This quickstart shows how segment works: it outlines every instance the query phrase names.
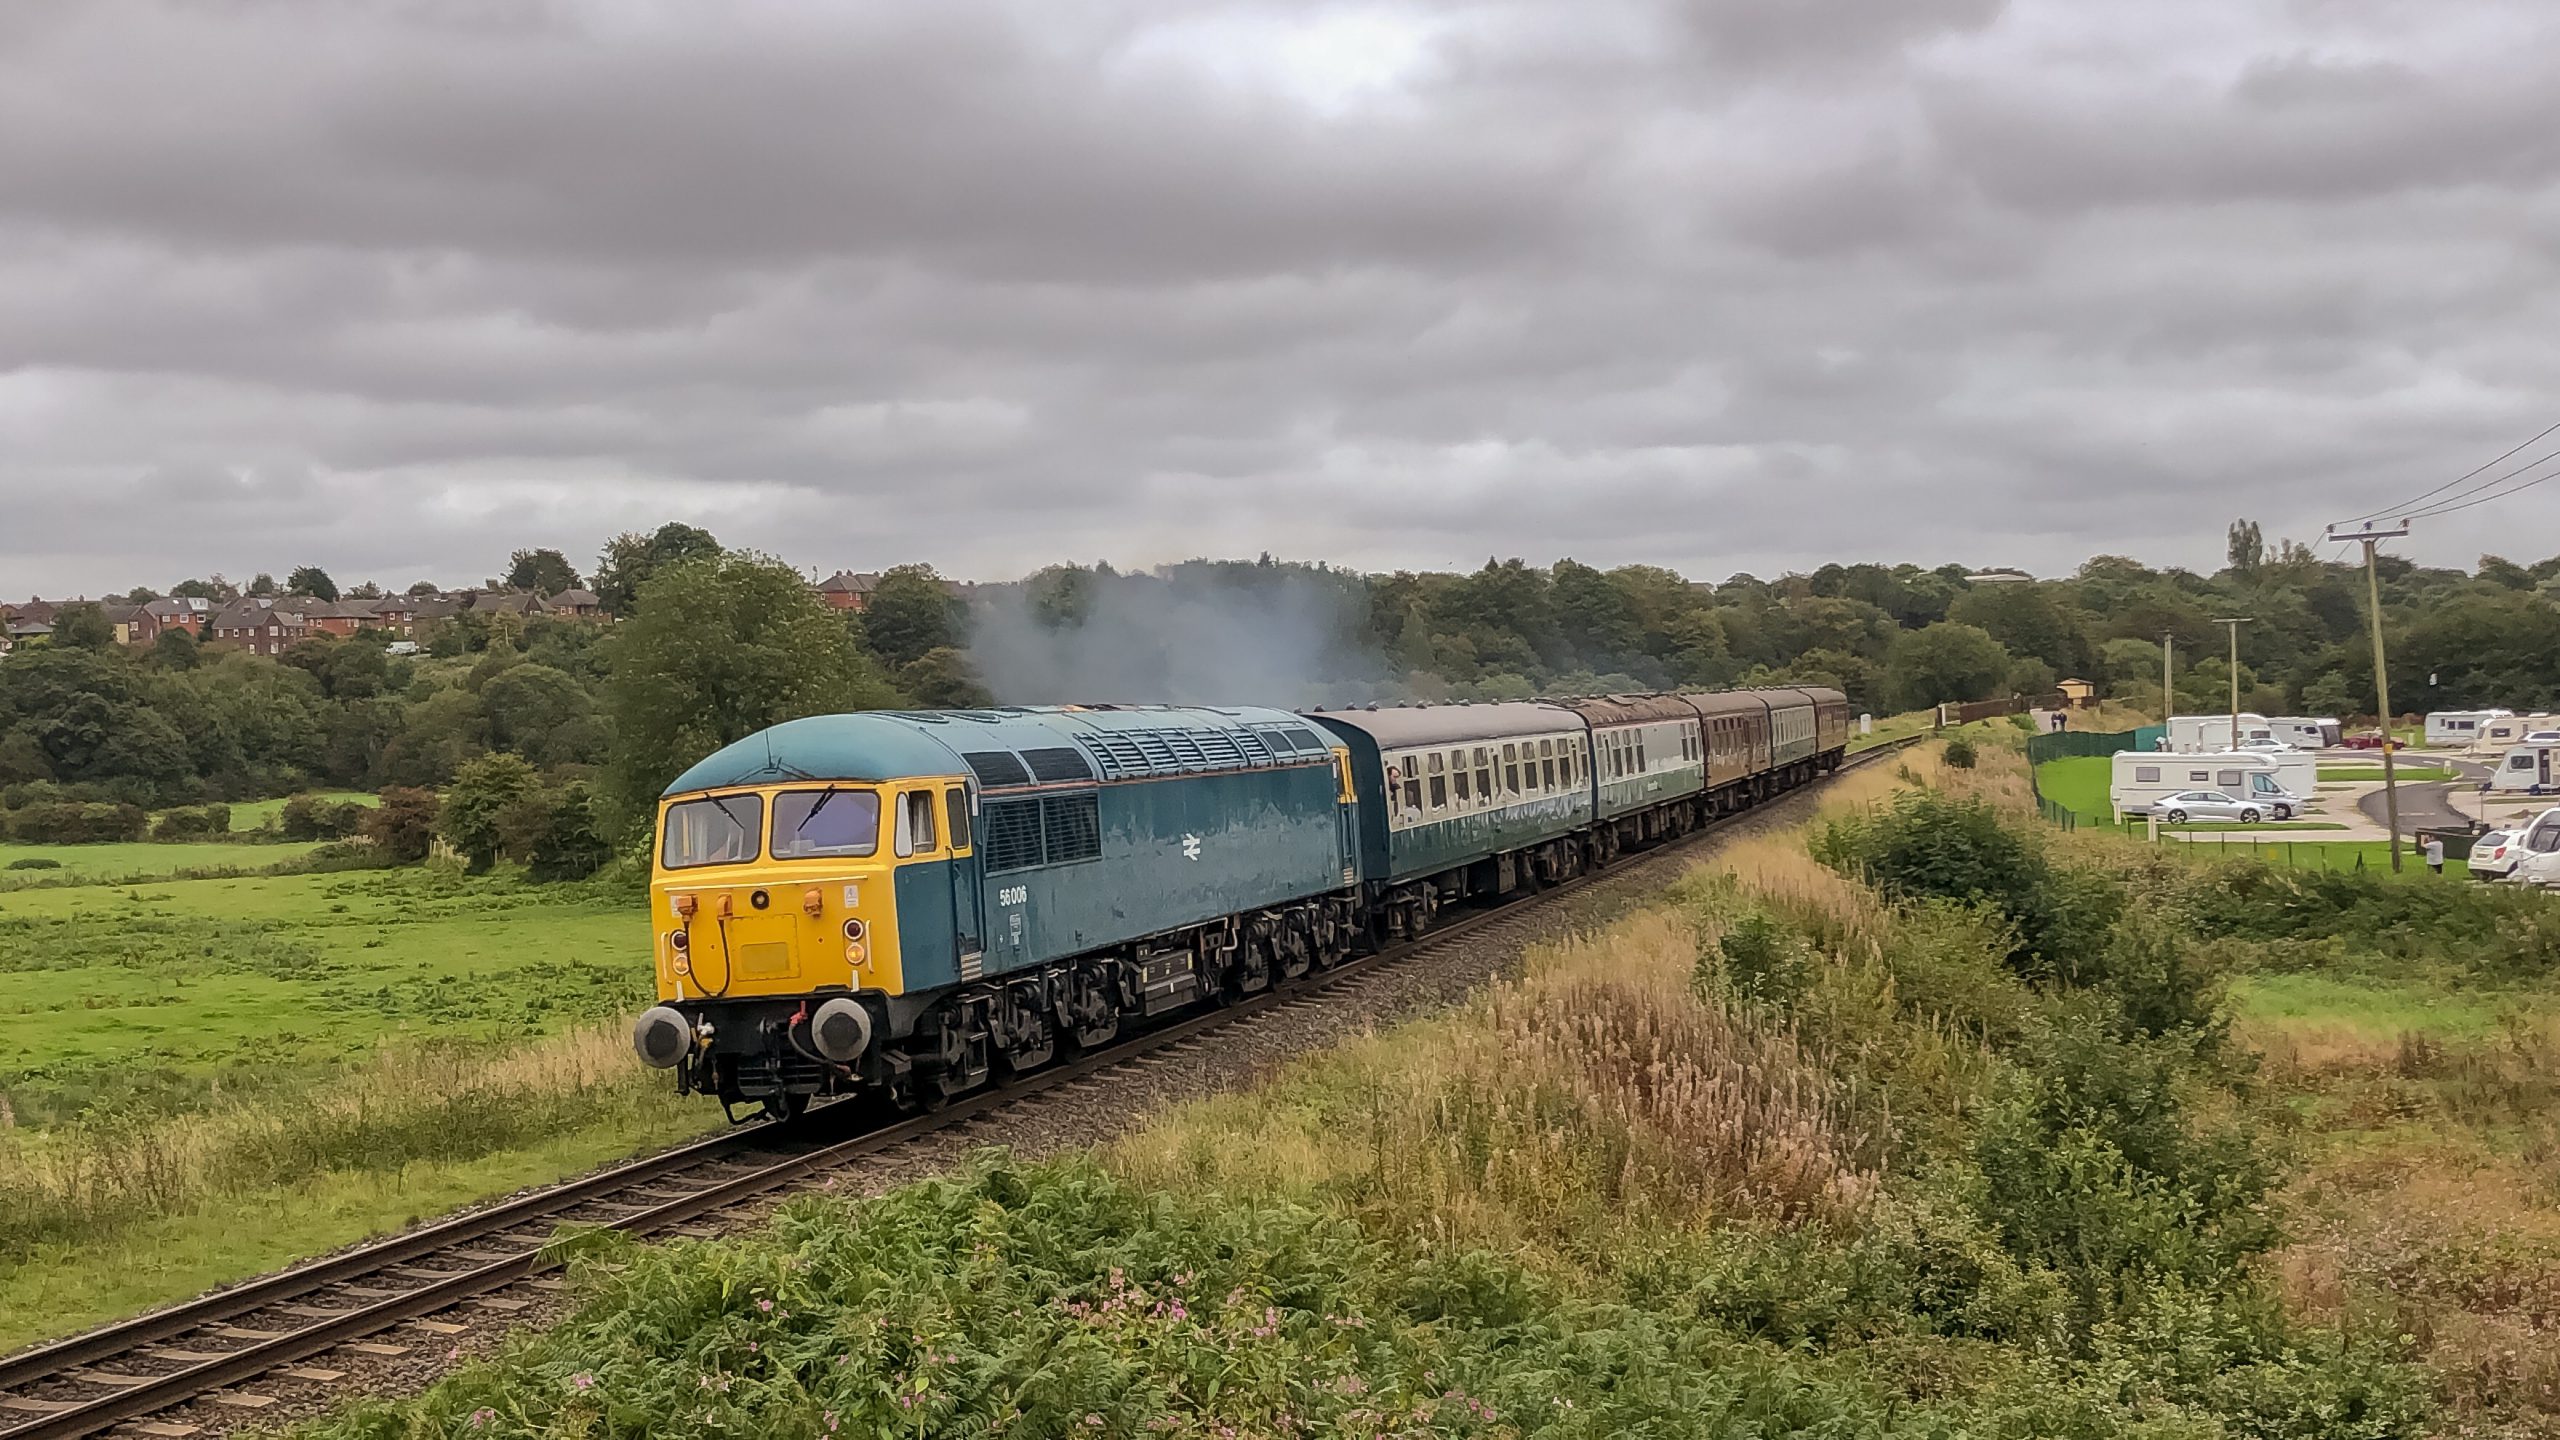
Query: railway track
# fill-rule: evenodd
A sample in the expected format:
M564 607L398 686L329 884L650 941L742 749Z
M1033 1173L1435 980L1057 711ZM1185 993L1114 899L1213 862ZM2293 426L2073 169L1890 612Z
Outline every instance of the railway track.
M594 1225L635 1234L705 1234L694 1222L756 1200L820 1183L829 1173L1041 1095L1088 1087L1105 1075L1194 1049L1213 1031L1249 1024L1255 1017L1322 1004L1388 969L1435 951L1525 928L1557 900L1666 865L1763 810L1752 809L1533 896L1467 913L1417 939L1135 1037L1003 1087L979 1092L931 1113L834 1139L851 1107L828 1106L790 1127L760 1123L473 1211L116 1324L0 1358L0 1440L70 1440L109 1431L177 1440L204 1427L151 1418L192 1401L234 1409L252 1423L277 1397L239 1387L266 1377L327 1384L345 1376L324 1362L334 1356L392 1357L445 1342L470 1328L443 1314L498 1321L528 1305L497 1293L524 1284L557 1287L549 1244L562 1225ZM1887 758L1912 742L1903 740L1849 758L1841 773Z

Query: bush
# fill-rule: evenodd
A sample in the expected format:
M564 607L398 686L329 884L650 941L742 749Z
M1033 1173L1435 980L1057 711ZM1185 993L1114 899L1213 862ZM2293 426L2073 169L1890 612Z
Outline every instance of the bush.
M215 804L202 806L174 808L163 812L152 821L150 839L162 842L197 841L229 835L231 826L231 811L228 805Z
M423 861L432 850L440 802L431 790L393 786L381 792L380 804L365 815L361 832L390 862L407 864Z
M30 871L53 870L62 868L60 860L47 857L26 857L10 861L5 868L12 871Z
M2007 823L1987 800L1919 790L1904 793L1883 815L1835 821L1814 836L1815 854L1827 864L1859 875L1889 897L1900 900L1948 899L1990 907L2010 926L2015 935L2010 964L2029 977L2073 980L2104 946L2123 904L2122 890L2104 876L2052 866L2034 840Z
M358 834L366 820L371 808L359 802L329 803L314 796L293 796L282 809L279 818L283 838L288 841L309 841L345 839Z
M137 805L60 801L29 805L6 815L8 838L27 844L74 844L142 841L148 830L149 814Z
M1942 753L1944 763L1953 768L1969 770L1975 768L1978 762L1977 748L1970 738L1957 734L1946 741Z

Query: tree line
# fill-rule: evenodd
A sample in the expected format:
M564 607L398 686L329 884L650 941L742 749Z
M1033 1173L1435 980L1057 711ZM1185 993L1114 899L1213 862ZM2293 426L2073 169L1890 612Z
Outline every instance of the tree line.
M1074 700L1245 700L1300 705L1768 684L1830 684L1877 713L2049 688L2072 675L2145 709L2159 706L2161 637L2178 647L2177 709L2217 711L2230 693L2220 616L2242 615L2240 695L2246 709L2348 715L2371 707L2361 568L2285 542L2269 553L2247 522L2232 527L2227 565L2210 575L2099 555L2060 580L1986 579L1957 566L1837 564L1766 580L1745 573L1704 585L1657 567L1492 559L1473 573L1361 573L1271 560L1190 562L1142 574L1061 564L963 601L923 564L888 570L859 615L832 611L794 568L678 524L610 540L590 581L619 622L464 614L422 628L416 654L393 654L387 633L305 639L273 659L210 646L174 629L139 651L119 647L96 615L66 608L51 641L0 658L0 806L85 802L161 808L252 799L321 786L442 795L445 836L467 854L574 867L638 826L662 785L704 753L783 719L838 710ZM2381 562L2396 698L2407 708L2560 707L2560 557L2525 565L2489 555L2472 571ZM545 584L580 579L555 552L519 551L508 568ZM416 799L403 798L401 850L423 847ZM1044 651L1071 657L1064 673L1029 666Z

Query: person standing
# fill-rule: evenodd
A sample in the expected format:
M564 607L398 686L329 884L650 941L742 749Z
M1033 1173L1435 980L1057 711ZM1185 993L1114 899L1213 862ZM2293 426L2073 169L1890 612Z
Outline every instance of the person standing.
M2441 837L2429 834L2424 841L2423 854L2427 865L2431 872L2440 876L2443 870L2444 856L2444 843Z

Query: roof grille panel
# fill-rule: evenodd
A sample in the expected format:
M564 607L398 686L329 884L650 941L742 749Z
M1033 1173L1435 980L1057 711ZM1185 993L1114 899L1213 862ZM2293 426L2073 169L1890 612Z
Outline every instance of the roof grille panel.
M983 786L990 788L1018 787L1030 784L1033 777L1020 758L1007 751L964 751L961 757L976 775Z
M1211 768L1223 769L1240 767L1247 763L1246 753L1239 744L1233 732L1211 729L1201 729L1189 733L1202 751L1205 762Z
M1082 753L1075 749L1066 747L1048 747L1023 750L1020 757L1027 765L1031 776L1039 782L1086 782L1096 778L1092 767Z

